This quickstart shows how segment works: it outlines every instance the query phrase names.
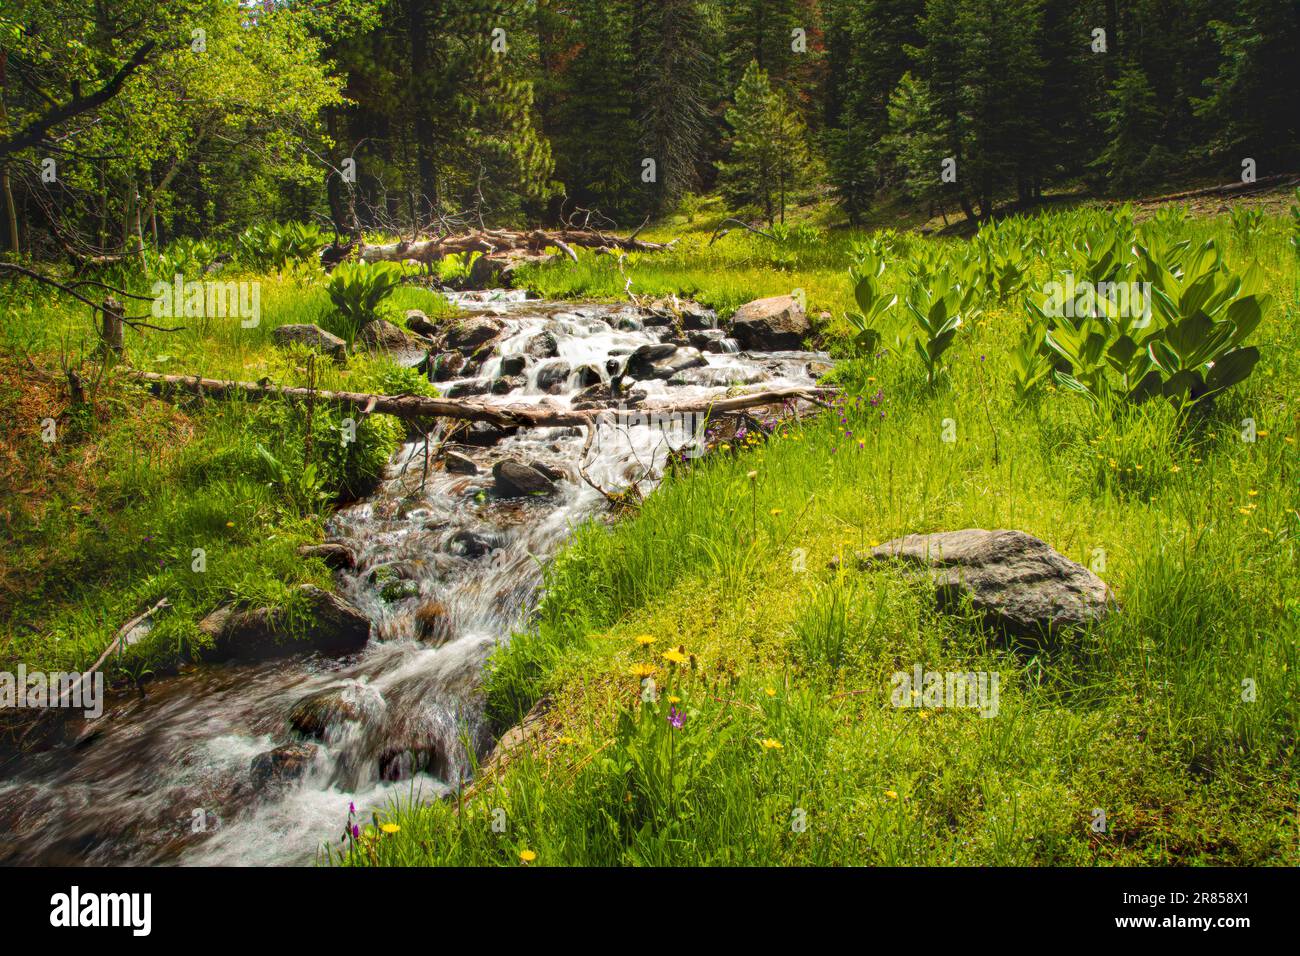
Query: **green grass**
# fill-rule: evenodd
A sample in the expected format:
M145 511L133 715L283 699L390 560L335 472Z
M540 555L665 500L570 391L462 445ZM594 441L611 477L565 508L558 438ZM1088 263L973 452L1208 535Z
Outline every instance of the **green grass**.
M535 623L494 657L486 688L488 712L502 731L547 693L555 701L539 736L463 802L392 808L395 834L373 830L343 850L345 863L518 865L525 849L535 865L748 864L1298 864L1296 741L1300 720L1297 444L1300 439L1297 260L1275 215L1247 242L1224 217L1182 223L1187 239L1216 238L1234 272L1258 260L1275 301L1253 339L1265 354L1251 378L1184 423L1163 401L1101 417L1081 399L1047 388L1016 404L1006 361L1024 323L1014 296L961 328L938 386L929 387L915 355L856 356L844 314L854 303L846 272L859 231L808 232L779 243L740 231L708 244L721 212L707 200L693 217L657 226L650 238L683 237L671 253L633 255L623 264L637 294L691 296L726 313L750 298L804 289L823 343L839 356L845 405L742 448L722 447L671 478L631 516L584 526L547 569L547 591ZM380 416L350 458L324 455L338 422L318 410L312 437L324 470L320 489L300 487L306 430L301 410L265 403L161 401L111 375L97 390L89 312L26 285L7 298L0 400L14 427L0 454L5 552L0 562L0 666L81 667L95 657L121 623L163 595L176 605L113 675L164 669L194 640L200 616L231 596L278 604L299 581L328 582L325 567L297 559L296 545L319 536L330 493L378 466L399 436ZM899 534L965 527L1021 528L1102 573L1124 606L1105 627L1051 647L1009 644L967 616L937 614L929 592L887 569L831 571L828 562ZM127 361L138 368L303 384L307 353L274 349L269 331L283 322L322 322L329 304L314 269L296 269L263 280L261 326L213 323L174 334L128 332ZM926 670L996 671L1000 676L999 715L892 708L890 675L920 662ZM621 298L624 280L614 259L582 254L580 263L533 267L527 281L549 297ZM354 356L344 368L318 362L317 385L394 392L413 384L388 364ZM62 365L81 370L95 405L60 416L58 442L40 441L40 420L68 409ZM903 291L898 263L927 249L961 250L961 240L899 236L891 255L886 291ZM441 298L405 287L387 308L449 315ZM1046 222L1057 238L1071 240L1086 211L1055 213ZM635 665L656 666L659 699L645 702ZM286 465L289 481L278 480L257 445ZM1244 418L1257 421L1258 441L1239 440ZM206 549L207 571L191 571L192 548ZM680 645L689 662L676 666L661 655ZM685 713L680 729L668 725L669 706Z
M21 660L31 669L80 669L96 659L121 625L164 596L171 604L147 639L131 647L111 668L112 679L168 670L200 639L196 624L213 607L231 598L281 607L301 582L330 586L327 568L296 556L297 545L318 539L336 493L364 493L403 437L403 426L389 416L372 416L359 427L356 443L342 444L339 431L342 412L317 407L311 425L315 480L305 479L307 420L304 408L275 402L159 400L111 370L101 377L89 307L76 307L40 287L22 286L6 299L0 403L15 426L0 462L0 485L6 489L0 519L7 545L0 561L0 668L12 669ZM177 333L128 330L124 364L151 371L305 385L308 352L274 348L270 332L282 323L325 323L330 305L317 270L297 269L284 274L221 276L261 283L261 322L247 330L235 319L149 321L187 326ZM394 393L429 388L419 375L358 353L342 368L322 358L315 368L318 387ZM402 287L385 304L386 315L399 321L407 308L422 308L433 318L453 314L445 299L422 288ZM71 407L62 380L64 366L80 371L93 403ZM42 419L56 417L56 442L42 442ZM133 291L149 289L143 276L126 276ZM148 303L132 302L128 314L148 314ZM204 570L196 571L196 548L202 550Z
M1049 388L1016 405L1005 357L1024 324L1019 306L997 303L959 334L946 378L930 389L915 355L848 359L837 373L847 404L744 449L719 450L663 484L630 518L585 526L548 570L546 595L535 624L496 655L486 691L489 711L502 728L518 720L544 692L555 700L541 734L462 804L401 805L375 821L396 823L395 834L371 829L339 857L344 863L519 865L521 850L537 854L529 865L882 864L1298 864L1296 733L1300 722L1300 532L1297 292L1300 270L1275 217L1251 246L1238 241L1224 217L1185 223L1189 239L1217 238L1234 270L1258 259L1275 300L1255 338L1265 353L1253 376L1183 424L1165 401L1099 417L1084 400ZM1123 610L1100 628L1050 647L1008 643L968 617L937 614L930 593L888 569L831 571L827 562L901 534L970 527L1022 529L1096 568L1119 595ZM789 271L773 272L768 240L739 236L632 261L634 292L683 292L722 309L753 296L804 287L812 309L833 312L825 332L834 350L849 355L842 314L852 301L845 269L851 233L807 251ZM999 715L893 708L889 675L921 663L926 670L989 670L1001 675ZM585 260L577 266L544 266L531 277L547 294L616 295L610 264ZM655 665L660 700L645 703L634 665ZM681 645L692 662L674 666L661 653ZM1240 440L1241 420L1256 419L1258 441ZM681 729L668 726L670 705L686 712ZM956 442L942 441L945 419L955 422ZM1070 220L1051 220L1068 240Z

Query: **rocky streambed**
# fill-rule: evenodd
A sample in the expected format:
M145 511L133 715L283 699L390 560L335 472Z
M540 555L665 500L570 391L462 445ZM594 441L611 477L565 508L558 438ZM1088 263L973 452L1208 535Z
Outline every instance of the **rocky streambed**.
M718 328L711 312L686 303L583 305L529 301L518 291L457 295L468 314L445 329L411 313L405 330L390 323L363 331L362 346L387 350L397 362L422 366L446 394L508 405L632 411L589 444L582 430L453 423L400 449L376 493L331 518L328 543L309 551L336 568L337 593L303 592L310 617L308 643L287 648L277 637L290 623L254 609L221 608L202 623L214 636L217 658L110 700L99 720L69 720L59 740L0 769L0 863L101 864L165 862L251 864L311 862L341 831L351 802L364 815L397 799L435 800L467 781L473 758L487 755L495 742L483 715L479 684L488 655L525 624L539 597L542 566L577 525L606 510L605 492L654 487L671 453L692 453L704 438L693 420L647 420L634 414L640 404L724 396L749 387L808 386L828 366L824 355L788 349L808 330L798 305L787 297L746 306L730 330ZM315 334L299 326L279 335L285 341L307 341Z

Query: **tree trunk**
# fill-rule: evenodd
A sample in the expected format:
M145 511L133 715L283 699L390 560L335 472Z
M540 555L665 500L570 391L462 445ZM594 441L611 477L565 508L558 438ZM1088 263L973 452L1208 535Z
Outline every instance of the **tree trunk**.
M17 211L12 192L8 166L3 164L0 168L0 192L3 196L5 207L5 215L9 248L16 256L20 253L18 221Z
M105 299L102 311L102 334L104 343L106 347L120 357L124 348L124 322L125 312L123 306L111 296Z

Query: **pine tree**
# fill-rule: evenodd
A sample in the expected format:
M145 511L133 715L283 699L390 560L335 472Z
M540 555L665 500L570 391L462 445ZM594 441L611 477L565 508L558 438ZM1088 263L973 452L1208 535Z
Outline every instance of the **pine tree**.
M643 47L638 53L637 80L639 140L645 156L656 160L657 179L649 207L659 215L674 207L684 193L698 183L697 164L703 156L704 139L711 127L708 104L709 74L713 66L707 51L707 22L696 0L660 0L651 7L639 33Z
M888 103L892 91L911 64L907 50L918 43L917 22L925 0L833 0L826 7L828 67L824 98L826 127L823 138L833 188L850 221L856 223L877 192L894 178L889 155L882 142L889 130Z
M905 182L908 194L918 200L928 201L941 200L950 189L945 186L941 174L949 140L934 97L927 83L908 72L903 75L890 97L888 107L889 132L884 142Z
M635 216L646 203L639 179L638 132L635 119L635 60L632 47L633 23L632 4L626 0L571 0L565 4L549 3L543 5L552 20L544 57L554 70L547 86L548 106L543 122L555 150L557 177L564 185L568 213L579 207L598 211L614 221Z
M1250 156L1263 165L1287 170L1300 160L1300 112L1295 101L1300 85L1300 4L1283 0L1237 0L1232 18L1212 22L1211 28L1220 48L1222 60L1218 71L1205 82L1210 94L1195 104L1201 117L1210 121L1218 132L1209 145L1215 153L1230 157L1230 165L1238 172L1240 160Z
M1100 114L1105 124L1105 148L1090 165L1105 176L1107 189L1114 193L1128 193L1140 187L1150 185L1161 178L1170 156L1159 143L1161 112L1154 92L1144 73L1135 65L1124 69L1109 92L1110 107Z
M805 127L782 93L771 88L767 73L752 60L736 90L734 104L725 115L733 132L730 141L730 160L720 165L724 195L734 207L752 203L761 207L767 222L784 221L785 204L791 192L802 184L809 164Z

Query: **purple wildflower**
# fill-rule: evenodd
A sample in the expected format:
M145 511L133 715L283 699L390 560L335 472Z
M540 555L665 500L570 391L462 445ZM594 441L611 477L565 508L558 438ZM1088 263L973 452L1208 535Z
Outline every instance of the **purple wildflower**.
M669 714L667 718L669 724L675 729L679 729L683 726L685 718L684 713L677 710L675 706L671 706Z

